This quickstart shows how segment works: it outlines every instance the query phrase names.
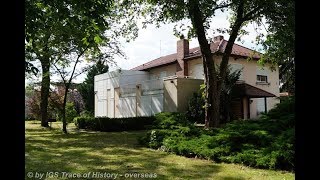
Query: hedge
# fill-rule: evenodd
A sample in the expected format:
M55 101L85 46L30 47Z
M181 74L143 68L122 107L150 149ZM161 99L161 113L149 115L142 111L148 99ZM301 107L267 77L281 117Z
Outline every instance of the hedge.
M87 129L91 130L108 132L115 131L119 131L138 130L142 130L149 129L152 124L155 120L154 116L148 117L138 117L118 118L113 118L103 117L99 118L89 117L83 117L82 116L74 118L74 122L77 128L80 129Z

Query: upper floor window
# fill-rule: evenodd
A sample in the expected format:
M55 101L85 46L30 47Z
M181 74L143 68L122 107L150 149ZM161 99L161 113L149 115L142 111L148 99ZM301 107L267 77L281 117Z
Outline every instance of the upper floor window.
M267 83L268 82L267 77L268 76L262 75L257 75L257 82L263 82Z
M260 84L263 85L265 84L270 85L270 82L268 82L268 77L270 73L267 67L262 67L264 68L258 67L257 66L256 75L256 84Z

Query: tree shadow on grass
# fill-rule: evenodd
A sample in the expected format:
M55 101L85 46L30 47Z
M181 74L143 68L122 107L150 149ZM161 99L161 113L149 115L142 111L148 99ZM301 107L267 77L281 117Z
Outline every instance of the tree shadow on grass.
M213 179L216 174L221 171L221 166L211 163L202 163L201 160L191 159L195 163L189 164L190 159L181 164L175 161L174 158L186 158L184 157L179 157L163 152L151 150L140 146L137 141L137 137L143 134L145 131L119 132L94 132L90 133L84 132L75 132L65 135L60 130L36 129L27 129L26 130L26 172L39 172L43 173L50 172L59 172L82 173L95 172L118 173L123 175L126 173L157 173L157 179ZM241 177L225 177L226 180L241 179Z

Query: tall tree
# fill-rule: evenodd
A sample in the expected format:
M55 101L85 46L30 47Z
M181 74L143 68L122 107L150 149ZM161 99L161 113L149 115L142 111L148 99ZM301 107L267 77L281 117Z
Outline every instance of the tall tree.
M30 67L28 63L35 61L40 61L42 71L41 92L41 126L48 126L47 119L47 114L48 100L50 85L50 68L52 68L52 64L68 64L67 55L74 53L96 57L103 59L110 59L110 55L101 48L101 44L112 49L118 49L117 37L121 34L125 36L129 39L136 36L134 16L134 12L124 9L121 13L119 10L119 5L118 1L102 0L88 0L84 1L70 0L54 0L50 1L44 0L27 0L25 3L26 7L25 30L26 39L25 42L27 68ZM122 29L126 29L125 33ZM110 30L113 29L112 34Z
M86 77L84 81L79 87L79 91L84 101L85 105L85 110L86 110L92 113L94 112L94 76L96 76L96 75L108 72L109 66L101 61L99 61L89 70L88 71Z
M281 91L286 91L290 93L294 93L295 89L295 0L281 0L276 3L275 8L271 10L266 16L266 22L268 25L268 34L265 40L261 39L261 42L264 48L265 52L262 59L263 63L270 62L275 65L279 67L280 82L282 82Z
M204 71L206 89L205 90L206 95L205 100L205 127L218 127L220 123L220 100L222 89L224 89L228 63L232 50L233 45L238 36L241 29L244 25L250 21L256 20L260 20L262 14L268 12L274 2L266 0L255 0L251 1L247 0L221 0L223 1L215 0L191 0L187 1L181 0L176 1L154 0L147 0L147 5L143 6L146 10L142 11L146 18L150 17L145 23L151 23L155 22L158 26L162 22L178 22L185 19L191 20L191 26L188 32L188 37L197 37L199 43L202 56ZM223 10L227 8L233 13L233 17L230 28L226 31L231 35L226 46L220 65L217 64L211 52L209 43L206 36L210 27L210 23L217 10Z

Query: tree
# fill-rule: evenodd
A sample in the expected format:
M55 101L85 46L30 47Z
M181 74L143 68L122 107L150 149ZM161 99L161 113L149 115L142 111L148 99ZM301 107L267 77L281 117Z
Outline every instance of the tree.
M222 91L220 99L221 99L220 108L220 113L223 117L221 122L222 124L225 123L230 122L228 121L233 120L231 116L232 115L231 110L232 94L234 92L234 88L236 84L237 80L238 81L242 70L232 70L230 65L228 65L228 68L226 74L225 85L223 89L220 91Z
M192 25L189 29L188 33L188 37L197 37L199 43L202 56L206 88L205 91L206 95L205 100L205 128L214 127L218 127L220 123L220 100L221 90L224 89L227 67L230 55L231 55L233 45L238 36L241 29L244 25L250 21L257 20L261 20L261 15L269 11L273 6L274 1L262 0L255 0L251 1L247 0L226 0L222 1L214 0L192 0L186 1L180 0L176 1L154 0L148 0L146 5L144 7L145 9L142 14L147 18L150 17L145 23L150 23L154 22L158 25L162 22L178 22L187 18L191 20ZM230 35L230 37L227 44L218 70L216 60L214 59L210 49L210 45L206 37L207 31L210 27L211 17L214 16L216 10L223 10L227 8L233 12L233 18L231 23L231 27L227 30Z
M78 115L80 115L80 114L85 108L84 101L79 91L78 91L79 85L77 85L78 88L72 89L70 90L69 94L68 98L69 97L67 101L73 103L75 109Z
M31 84L26 87L26 95L25 93L26 98L25 102L26 112L26 119L35 119L39 120L41 117L40 105L41 99L41 93L37 88L36 89L34 84ZM54 105L49 99L48 104L48 117L53 118L55 117L55 114L56 110Z
M221 123L225 123L230 121L231 119L231 102L233 97L232 94L234 91L234 87L240 76L241 72L241 70L232 70L230 65L228 65L227 74L224 89L220 90L222 91L220 99L221 99L220 108L220 113L223 117ZM205 104L205 94L203 90L205 89L205 84L202 84L198 93L194 93L192 97L190 99L188 103L188 107L187 112L186 114L189 119L196 120L197 123L203 123L204 121L204 108L203 108Z
M264 48L265 52L263 56L262 63L269 62L277 66L279 65L279 70L280 80L282 84L281 91L286 91L290 93L294 93L295 89L295 0L282 0L277 3L276 6L270 13L266 14L266 18L268 26L268 34L265 40L260 40Z
M100 74L108 72L109 66L101 61L97 61L97 62L88 72L84 81L79 87L79 91L84 101L85 105L85 110L86 110L92 113L94 112L94 76Z
M50 70L53 64L66 66L69 62L65 55L73 55L77 54L79 58L84 55L92 59L107 59L111 60L112 56L101 47L117 50L116 54L121 54L117 42L119 34L129 39L136 36L136 28L134 18L134 13L131 9L127 10L119 11L120 4L116 1L104 0L93 0L79 1L75 0L63 1L55 0L51 1L27 0L26 2L25 25L26 43L25 47L26 51L26 62L29 63L33 61L40 61L42 71L41 92L41 125L47 127L47 112L50 83Z

